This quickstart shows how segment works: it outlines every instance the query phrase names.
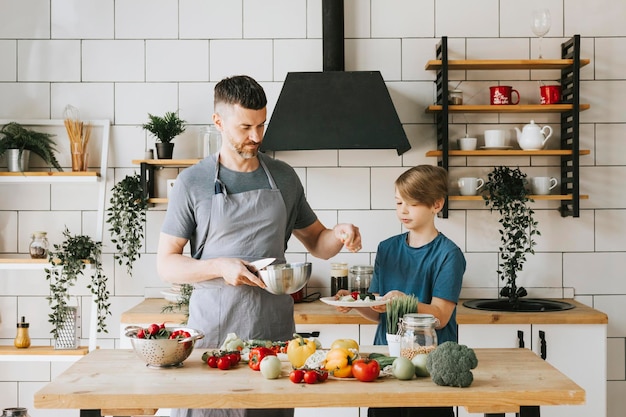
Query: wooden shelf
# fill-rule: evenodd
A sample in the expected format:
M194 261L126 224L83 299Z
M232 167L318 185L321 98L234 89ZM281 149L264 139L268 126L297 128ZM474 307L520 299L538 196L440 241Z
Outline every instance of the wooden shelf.
M528 197L534 200L552 200L556 201L571 200L573 199L573 195L569 194L567 195L528 195ZM451 201L485 201L481 195L471 196L450 195L448 198ZM582 199L587 199L590 197L587 195L580 195L579 198Z
M569 150L516 150L513 149L509 150L474 150L470 151L464 150L452 150L448 151L448 156L470 156L474 157L479 156L556 156L561 156L572 155L573 151ZM426 151L426 157L442 157L442 151L437 150ZM590 155L590 150L584 149L579 151L579 155Z
M139 165L143 163L154 166L158 166L185 167L191 166L196 164L203 159L148 159L146 160L132 160L133 164Z
M168 198L149 198L148 201L149 204L167 204L168 202Z
M522 60L519 59L515 60L448 60L448 70L538 70L561 69L571 66L575 62L571 59L538 59ZM442 68L442 60L429 60L424 68L427 70L438 70ZM580 67L590 64L590 59L580 59Z
M27 254L10 254L6 255L0 255L0 269L25 270L42 270L50 265L47 258L45 259L33 259Z
M571 110L574 106L571 104L552 104L548 105L534 104L519 104L517 105L449 105L447 110L451 113L562 113ZM436 113L442 111L442 105L429 105L424 112L429 113ZM580 104L580 112L590 108L590 104Z
M100 177L99 173L95 171L79 172L56 172L47 171L25 172L0 172L0 183L20 183L24 182L39 183L72 183L87 182L92 183L98 181Z
M27 348L19 349L13 346L0 346L0 362L5 361L9 361L14 362L18 361L25 362L46 361L53 362L62 362L75 361L89 353L89 349L85 346L81 346L76 349L56 349L52 346L31 346Z

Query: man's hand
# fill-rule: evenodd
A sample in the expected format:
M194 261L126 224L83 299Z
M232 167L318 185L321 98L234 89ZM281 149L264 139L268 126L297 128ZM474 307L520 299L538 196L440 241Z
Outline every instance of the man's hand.
M254 266L240 259L234 258L223 258L220 262L220 269L222 273L222 276L226 283L233 286L245 285L254 286L265 288L266 286L262 280L257 274L259 273Z
M347 249L352 252L357 252L362 249L361 236L358 228L352 224L342 223L344 224L337 224L333 229L335 236L338 240L342 242Z

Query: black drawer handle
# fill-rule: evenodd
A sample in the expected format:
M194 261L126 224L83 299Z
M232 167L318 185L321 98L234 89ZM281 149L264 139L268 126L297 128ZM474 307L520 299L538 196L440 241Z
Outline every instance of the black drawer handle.
M547 357L547 345L545 337L545 332L543 331L539 331L540 344L540 348L541 358L545 360Z
M520 330L517 331L518 342L518 346L519 348L523 348L525 347L524 336L524 332Z

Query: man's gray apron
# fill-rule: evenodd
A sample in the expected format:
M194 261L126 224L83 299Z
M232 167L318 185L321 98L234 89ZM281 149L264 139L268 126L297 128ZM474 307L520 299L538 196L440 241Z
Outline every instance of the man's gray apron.
M224 257L235 257L250 261L268 257L275 257L279 263L284 261L284 246L287 214L283 198L264 162L259 158L261 166L268 178L271 188L255 190L229 195L219 178L219 155L217 155L215 178L216 193L213 197L210 222L205 242L200 244L198 251L201 259ZM221 278L196 283L190 299L188 326L204 332L205 337L197 342L196 348L218 348L229 333L236 333L242 340L261 339L280 341L292 339L295 328L293 313L293 298L289 295L273 295L257 286L230 286ZM181 409L172 411L172 417L230 417L293 416L293 409L272 410L236 409L229 410L211 409Z

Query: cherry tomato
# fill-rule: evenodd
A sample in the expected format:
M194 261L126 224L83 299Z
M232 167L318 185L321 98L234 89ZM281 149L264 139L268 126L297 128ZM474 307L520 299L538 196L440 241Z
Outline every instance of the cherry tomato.
M228 357L229 360L231 364L231 366L234 366L238 364L240 360L240 354L233 352L231 352L224 355L224 356Z
M208 357L207 361L207 365L212 368L217 368L218 357L214 355L212 355Z
M160 328L161 327L157 324L151 324L148 328L148 334L152 336L154 336L159 332Z
M317 378L319 382L323 382L327 380L328 376L328 372L325 370L317 370Z
M360 381L369 382L375 380L379 375L380 371L380 367L377 361L368 359L356 359L352 364L352 372L354 377Z
M314 384L318 382L318 373L314 370L309 370L304 373L304 375L303 379L305 383L310 384Z
M227 370L231 368L231 365L230 358L226 356L221 356L223 357L219 357L217 361L217 367L221 370Z
M137 332L136 337L142 339L146 338L145 330L143 329L139 329Z
M351 295L354 300L358 300L359 298L359 293L358 291L355 291L351 292Z
M291 371L289 375L289 379L294 383L299 383L303 381L303 378L305 373L303 370L299 369L295 369Z

